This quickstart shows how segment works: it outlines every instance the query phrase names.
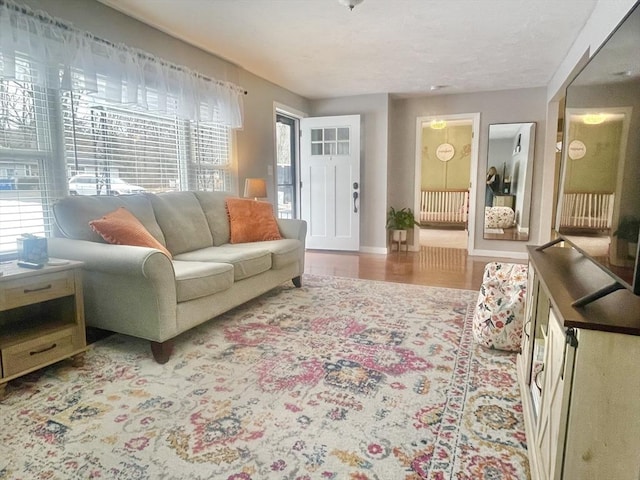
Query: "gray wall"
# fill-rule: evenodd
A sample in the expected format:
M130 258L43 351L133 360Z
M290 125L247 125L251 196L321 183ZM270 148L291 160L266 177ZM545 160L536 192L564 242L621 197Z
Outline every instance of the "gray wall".
M386 232L385 228L387 204L386 200L389 123L389 97L386 93L378 95L367 95L311 101L311 107L310 112L312 116L323 116L361 114L361 202L360 229L361 251L373 253L386 253Z
M238 174L240 182L241 195L244 187L244 178L251 177L266 178L270 201L275 204L277 200L275 180L276 162L275 135L275 117L274 102L278 103L299 111L308 112L309 107L306 99L252 74L245 70L239 70L239 82L248 92L244 99L244 127L236 133L236 154L238 161ZM269 166L273 167L270 171Z
M415 173L416 118L422 116L480 113L479 152L479 166L476 180L476 207L484 204L485 182L489 125L493 123L512 123L533 122L537 123L533 173L533 193L530 232L536 232L538 228L538 218L540 214L536 200L540 188L541 170L538 166L543 163L544 128L546 113L546 88L538 88L453 95L441 95L415 98L393 99L392 104L390 124L391 128L389 155L389 205L414 205L415 193L414 189ZM475 224L476 232L470 232L474 237L474 246L478 253L489 252L525 252L526 242L498 241L484 240L482 229L484 212L483 208L476 208ZM537 243L536 234L530 236L530 243Z

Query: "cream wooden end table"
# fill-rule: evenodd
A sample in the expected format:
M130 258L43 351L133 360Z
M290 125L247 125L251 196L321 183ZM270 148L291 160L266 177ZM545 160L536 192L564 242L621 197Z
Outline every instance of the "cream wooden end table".
M0 400L4 397L7 382L28 373L72 356L74 366L81 366L86 348L86 339L82 287L82 262L52 259L51 263L38 270L19 267L16 262L0 264L0 360Z

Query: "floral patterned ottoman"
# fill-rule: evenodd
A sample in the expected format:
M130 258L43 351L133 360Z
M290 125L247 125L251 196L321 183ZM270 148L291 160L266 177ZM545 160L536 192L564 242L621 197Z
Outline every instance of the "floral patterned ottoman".
M486 265L472 324L473 335L476 342L488 348L510 351L518 351L520 347L524 320L524 304L527 282L527 265L492 262Z
M510 207L500 206L496 206L492 207L485 207L485 228L509 228L515 225L515 213Z

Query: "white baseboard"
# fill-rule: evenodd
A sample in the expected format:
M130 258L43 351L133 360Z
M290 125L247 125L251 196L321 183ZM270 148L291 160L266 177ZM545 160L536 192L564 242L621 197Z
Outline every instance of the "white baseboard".
M527 252L500 251L494 250L474 250L469 252L469 255L474 256L496 257L503 258L510 258L523 260L527 260L528 256Z
M362 253L380 254L385 255L389 252L387 248L379 247L367 247L363 246L358 250Z

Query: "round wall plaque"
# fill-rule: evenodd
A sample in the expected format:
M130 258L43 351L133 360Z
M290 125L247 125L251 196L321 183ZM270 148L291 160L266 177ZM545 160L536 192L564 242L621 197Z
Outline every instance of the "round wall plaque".
M446 162L452 159L455 153L454 146L448 143L443 143L438 146L436 150L436 156L440 161Z
M568 154L569 158L573 160L577 160L583 158L586 154L586 146L582 141L578 140L574 140L569 143Z

